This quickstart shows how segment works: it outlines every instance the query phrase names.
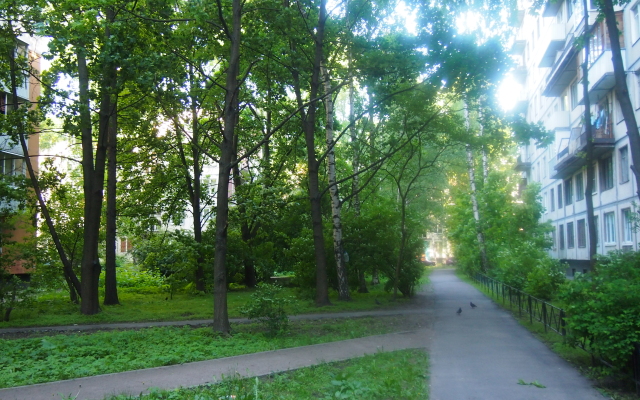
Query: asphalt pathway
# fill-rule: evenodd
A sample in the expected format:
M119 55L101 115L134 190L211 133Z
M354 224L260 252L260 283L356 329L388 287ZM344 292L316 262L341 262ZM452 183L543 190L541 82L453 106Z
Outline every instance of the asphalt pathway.
M549 350L508 314L474 288L458 279L452 270L434 270L431 276L432 285L420 294L423 298L421 309L416 309L300 316L296 319L325 317L326 318L424 313L434 322L425 327L411 331L246 355L179 365L97 376L0 390L0 400L28 400L72 398L78 400L99 400L110 394L130 394L136 396L152 388L169 389L202 385L233 375L252 377L314 365L324 362L344 360L378 352L415 348L426 348L430 351L431 400L587 400L604 398L571 366ZM536 380L546 388L518 385L519 380L529 383ZM142 325L124 326L109 325L105 328L134 328ZM67 330L83 330L85 326L69 326ZM479 306L472 310L469 305L470 300ZM185 325L185 321L161 324ZM63 330L62 326L41 330ZM196 324L205 324L211 321L191 321ZM457 307L462 307L462 314L456 315Z
M434 304L435 322L433 328L433 339L430 345L430 383L431 400L578 400L605 399L592 386L590 382L568 363L550 350L510 315L472 286L456 277L453 270L434 270L431 275ZM533 385L519 385L520 380L526 383L537 382L546 388L539 388ZM455 314L460 306L463 310L460 315ZM476 304L477 308L471 309L470 302Z

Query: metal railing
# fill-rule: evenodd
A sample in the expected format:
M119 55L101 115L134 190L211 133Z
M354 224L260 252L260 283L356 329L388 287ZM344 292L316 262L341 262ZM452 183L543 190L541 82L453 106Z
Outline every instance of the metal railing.
M547 302L530 295L518 289L480 273L476 273L470 277L483 287L499 300L501 299L504 305L508 303L511 308L517 307L520 317L524 313L529 315L530 324L536 321L542 323L546 332L551 330L562 336L566 336L567 330L565 320L565 311Z

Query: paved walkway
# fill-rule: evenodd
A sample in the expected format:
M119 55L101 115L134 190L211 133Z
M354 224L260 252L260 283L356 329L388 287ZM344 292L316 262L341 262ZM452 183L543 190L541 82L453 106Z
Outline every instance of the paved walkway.
M433 340L430 347L431 372L431 400L587 400L603 398L577 370L550 350L510 315L476 289L456 277L453 270L435 270L431 275L434 299L435 319ZM519 380L529 383L536 381L547 387L542 389L532 385L518 385ZM458 316L456 312L460 306L463 312ZM478 306L471 310L470 301Z
M101 399L106 395L128 393L136 396L152 387L167 389L203 385L233 374L256 376L314 365L323 362L343 360L377 352L414 348L429 348L431 360L431 400L540 400L580 400L603 399L576 370L549 350L511 317L473 287L459 280L451 270L436 270L431 274L432 286L429 292L430 299L423 310L407 309L407 313L429 313L435 318L432 327L405 332L247 355L193 363L6 389L0 389L0 400L20 400L59 399L65 395L78 400ZM517 385L520 379L526 382L538 381L547 388ZM398 315L398 310L379 312L369 312L368 315ZM479 307L471 311L468 301L473 301ZM356 316L363 313L347 313L339 316ZM457 308L462 307L462 315L456 315ZM81 330L80 326L71 326L71 330ZM336 317L335 313L324 317ZM319 318L315 316L297 318Z

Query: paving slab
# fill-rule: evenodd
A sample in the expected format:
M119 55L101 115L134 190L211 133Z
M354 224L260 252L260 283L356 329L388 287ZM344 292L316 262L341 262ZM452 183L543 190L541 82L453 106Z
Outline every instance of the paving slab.
M430 400L601 400L605 398L593 387L591 382L580 374L574 367L553 352L516 321L514 317L472 286L460 280L452 270L434 270L431 275L434 304L433 340L430 347ZM519 379L528 384L535 381L546 387L542 389L532 385L519 385ZM470 301L478 306L474 310L470 306ZM460 315L455 312L462 307Z
M383 351L391 351L426 347L432 333L428 328L412 331L381 335L322 344L271 351L213 360L112 374L4 389L0 389L0 400L57 400L70 397L76 400L100 400L109 395L127 394L136 396L142 393L147 393L151 388L168 389L198 386L220 381L223 377L236 376L250 377L266 375L320 364L325 362L340 361Z

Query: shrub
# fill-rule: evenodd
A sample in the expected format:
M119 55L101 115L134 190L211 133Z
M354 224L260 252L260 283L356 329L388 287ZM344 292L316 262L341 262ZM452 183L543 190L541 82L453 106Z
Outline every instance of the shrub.
M527 276L527 281L524 290L533 296L547 301L552 299L558 292L562 284L566 282L565 273L565 267L558 261L547 256L541 260L537 266L532 269Z
M266 284L260 284L251 296L249 301L246 306L241 309L241 313L251 319L257 319L267 330L269 336L275 336L284 333L288 330L289 319L285 310L285 306L290 303L290 299L286 297L282 294L282 288L276 285Z
M617 368L624 369L627 364L634 349L634 344L640 341L640 273L640 252L613 252L604 257L600 257L591 274L580 274L572 281L567 284L561 292L561 299L567 303L567 319L571 334L574 339L588 345L591 350L604 359L608 360Z
M20 280L17 276L8 274L0 270L0 321L9 322L11 311L19 307L24 308L28 308L33 299L33 291L26 282Z

